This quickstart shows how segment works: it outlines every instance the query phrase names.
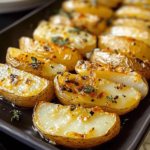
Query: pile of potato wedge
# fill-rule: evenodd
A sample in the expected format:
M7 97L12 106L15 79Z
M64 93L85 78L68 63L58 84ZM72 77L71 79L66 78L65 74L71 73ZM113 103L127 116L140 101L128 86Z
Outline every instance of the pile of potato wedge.
M119 116L128 113L138 107L141 100L145 98L149 90L149 86L147 82L150 78L150 1L128 0L67 0L62 3L62 7L57 14L50 17L48 21L44 20L39 23L33 34L33 39L28 37L21 37L19 40L19 48L8 47L6 58L6 64L0 64L0 94L6 99L18 106L34 108L33 115L33 123L38 132L48 139L54 144L58 144L73 148L86 148L93 147L108 141L117 135L120 131L120 120ZM50 103L55 97L60 101L56 104Z

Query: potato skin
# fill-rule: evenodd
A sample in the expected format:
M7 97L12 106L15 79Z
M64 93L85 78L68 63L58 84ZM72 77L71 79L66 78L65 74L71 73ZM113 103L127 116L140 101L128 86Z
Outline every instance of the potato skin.
M40 102L38 103L37 103L34 109L33 119L33 123L34 125L42 135L48 139L52 140L53 141L57 144L59 144L67 147L74 148L88 148L93 147L99 145L108 141L117 135L120 131L120 119L118 115L115 115L116 119L116 120L113 126L105 135L97 137L90 138L86 139L82 138L77 138L61 136L54 135L45 133L44 131L39 128L38 127L36 123L37 119L36 112L39 108L37 107L40 107L40 103L42 103L44 102Z
M58 75L57 75L54 80L55 94L58 99L59 99L60 103L65 105L69 105L73 104L76 105L80 104L85 108L95 107L95 104L87 102L86 101L82 102L78 99L74 99L73 97L68 95L64 93L60 86L58 79ZM140 98L138 102L137 102L133 105L126 108L120 109L118 109L110 107L104 106L99 106L103 109L102 110L115 113L119 115L123 115L131 111L136 108L139 104L140 100ZM65 74L66 76L66 73ZM141 98L141 95L140 96Z
M65 1L62 3L62 7L66 12L70 12L74 11L82 13L86 13L85 12L90 14L97 15L100 17L107 19L111 17L113 15L113 11L107 7L105 6L100 5L102 4L91 5L91 2L89 1L85 3L84 1L78 0L73 0L71 1Z
M21 37L19 41L19 45L20 49L26 52L31 53L39 57L44 58L48 58L52 61L56 63L62 64L67 67L67 68L69 71L73 71L78 60L81 60L82 58L78 50L69 48L64 46L62 46L62 47L52 43L48 43L42 40L37 41L30 38L25 37Z
M53 81L55 76L57 75L57 72L63 72L67 71L67 68L61 64L57 64L53 62L48 59L44 59L36 56L36 55L28 53L25 52L18 49L12 48L8 48L7 52L6 59L7 64L11 64L12 66L25 71L36 75L40 77L48 79ZM32 59L31 59L32 57L36 59L37 59L38 63L37 67L32 66L31 63L33 63Z
M146 20L150 20L150 10L144 9L146 8L142 8L135 6L123 6L121 7L116 11L115 16L118 18L124 18L122 17L133 18Z
M13 103L18 106L25 107L34 107L36 103L36 102L44 100L44 101L48 101L48 102L52 100L54 96L54 89L53 82L42 78L39 78L40 82L47 82L47 84L46 88L42 90L42 91L35 95L36 94L25 96L21 96L15 93L14 93L7 91L1 86L0 91L0 95L2 95L4 99L5 99ZM26 72L22 71L20 71L22 75L27 74ZM38 76L33 75L28 73L32 78L36 77ZM9 66L10 67L7 67L12 69L14 68L8 65L5 65L5 67ZM0 81L0 85L3 84L3 81ZM0 68L2 65L3 64L0 64ZM28 84L30 90L30 83L29 85ZM16 85L10 85L13 86L18 86ZM16 70L18 70L17 68ZM22 82L21 84L23 84Z
M119 66L132 69L132 70L137 72L139 73L147 79L147 80L150 79L150 64L146 62L138 61L138 59L130 57L126 57L125 55L122 55L118 53L114 53L108 49L108 50L97 51L93 52L90 58L90 61L96 63L110 64L110 65L114 66L114 68L118 66Z
M109 35L107 36L99 36L98 45L100 49L105 49L109 48L110 50L110 51L119 53L123 53L124 54L128 57L134 57L139 59L143 61L150 62L150 46L149 46L143 42L135 39L133 38L123 36L119 36Z

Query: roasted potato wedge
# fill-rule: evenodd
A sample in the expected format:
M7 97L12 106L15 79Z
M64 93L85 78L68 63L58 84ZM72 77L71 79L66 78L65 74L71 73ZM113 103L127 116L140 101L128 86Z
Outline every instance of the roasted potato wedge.
M39 25L35 30L33 34L35 40L46 40L46 41L54 43L60 46L64 46L65 45L68 47L74 48L78 50L81 54L83 56L92 49L96 47L96 40L97 42L96 36L94 36L84 31L77 29L79 28L71 27L67 26L59 25L52 24L46 21L42 21Z
M54 80L54 78L57 74L59 72L65 72L67 70L66 66L62 65L63 64L58 64L53 62L48 59L44 59L36 56L36 55L25 52L15 48L8 48L7 54L6 57L6 62L14 67L36 75L47 79L50 80Z
M89 59L91 62L98 63L108 64L113 66L115 68L119 66L126 68L129 68L139 73L147 79L147 80L150 79L150 63L144 62L138 59L119 54L117 51L117 53L113 53L113 51L109 50L104 50L106 51L102 50L104 51L96 51L92 52L92 53Z
M22 37L21 39L20 37L19 43L20 49L26 52L31 53L39 57L44 58L50 58L50 60L54 62L60 64L64 64L62 65L66 66L69 71L74 71L75 66L77 62L77 61L82 59L81 55L78 51L78 50L70 48L63 46L59 46L55 44L51 43L48 43L44 41L40 40L39 41L31 39L26 37Z
M132 6L123 6L121 7L116 11L115 16L119 18L127 17L128 18L133 18L146 20L150 20L150 10L145 9L140 7Z
M117 113L118 115L122 115L132 110L137 107L139 103L141 98L141 94L135 89L131 87L125 85L121 83L115 83L107 80L94 77L77 75L75 74L71 74L66 72L59 75L55 77L54 81L55 93L57 97L62 104L68 105L73 104L75 105L80 104L84 107L92 107L99 106L105 111Z
M124 0L123 3L125 5L129 5L141 7L148 9L150 9L150 0L131 0L133 1L129 0Z
M138 19L130 18L117 18L119 19L115 19L112 23L113 26L119 26L117 25L121 26L119 25L124 26L136 27L137 28L146 30L150 32L150 21L146 21Z
M106 64L98 63L92 63L82 60L84 61L78 61L78 62L75 68L75 71L82 76L91 76L99 78L106 79L113 82L118 83L122 83L125 85L127 85L134 88L138 90L141 94L142 99L147 96L148 90L148 84L146 80L139 73L135 72L132 70L128 68L125 68L117 65L115 69L114 66Z
M108 35L106 36L99 36L98 45L100 49L105 49L109 48L112 52L125 54L128 57L132 57L140 59L140 60L150 62L150 46L149 46L143 42L129 37L117 36L112 35ZM150 42L149 43L150 45Z
M57 24L61 25L74 26L87 31L94 35L100 35L105 29L107 25L107 21L102 18L99 17L95 15L80 13L76 12L72 14L72 19L70 19L66 16L58 15L52 16L49 21L51 22L49 23Z
M98 16L106 19L110 18L113 14L113 11L109 8L105 6L103 6L99 3L96 1L91 1L75 0L72 0L68 1L64 1L62 4L63 11L64 9L67 12L73 12L73 11L82 13L86 13L94 15L98 15Z
M34 107L36 103L36 102L44 100L45 101L50 101L53 99L54 95L54 89L53 82L37 76L18 69L14 68L9 65L5 64L0 64L0 73L1 71L0 80L0 95L2 95L4 99L6 99L16 105L23 107Z
M123 36L130 37L144 42L145 43L150 46L150 32L149 32L146 30L140 29L135 27L123 26L113 26L109 28L108 28L103 35L108 35Z
M34 125L40 133L41 134L48 139L58 144L73 148L87 148L95 146L103 143L111 139L117 135L119 133L120 129L120 120L117 114L105 112L99 107L88 108L86 109L80 106L63 106L59 104L48 103L44 102L39 102L35 107L34 109L33 120ZM71 122L71 127L70 125Z

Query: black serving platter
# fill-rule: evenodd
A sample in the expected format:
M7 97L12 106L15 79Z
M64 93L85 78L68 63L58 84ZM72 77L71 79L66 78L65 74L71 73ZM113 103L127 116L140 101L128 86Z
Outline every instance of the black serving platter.
M8 102L4 100L0 100L0 131L5 133L22 142L35 149L44 150L69 150L71 149L61 146L54 146L50 144L46 141L41 138L39 134L35 131L33 129L32 117L33 109L14 107ZM146 98L140 102L140 104L137 109L121 117L121 130L118 136L106 143L99 146L92 148L87 149L89 150L100 150L98 149L105 150L137 150L149 129L150 125L150 91ZM58 0L50 0L43 6L35 10L6 28L0 31L0 52L1 50L0 59L0 63L5 63L6 52L8 47L18 47L18 41L20 37L25 36L31 37L34 30L38 24L40 20L47 19L48 21L49 16L53 15L61 6L62 1ZM11 121L12 113L10 112L14 109L18 109L21 113L21 121Z

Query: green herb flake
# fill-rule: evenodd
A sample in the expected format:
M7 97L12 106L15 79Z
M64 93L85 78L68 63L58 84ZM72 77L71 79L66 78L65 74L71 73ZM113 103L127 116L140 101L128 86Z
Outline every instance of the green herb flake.
M94 6L98 5L98 1L96 0L92 0L91 3L92 6Z
M83 92L87 93L92 92L94 92L95 88L93 87L92 87L85 85L85 89L83 89Z
M113 100L113 96L111 94L111 97L107 96L106 97L107 99L113 103L117 103L116 100Z
M64 46L64 45L68 44L69 38L63 39L62 37L56 36L58 37L52 37L51 41L56 44L60 46Z
M34 68L32 69L37 69L39 66L40 62L38 62L37 58L33 57L31 57L31 59L33 62L29 64Z
M20 112L19 111L14 109L15 110L10 111L14 114L13 115L11 118L11 121L15 120L19 121L20 117Z
M57 9L57 13L68 17L68 18L72 19L72 14L64 11L63 9L59 9L58 11Z
M74 106L73 104L70 108L70 111L74 111L76 108L75 104Z
M75 27L71 29L70 28L69 32L79 33L81 30L77 27Z

